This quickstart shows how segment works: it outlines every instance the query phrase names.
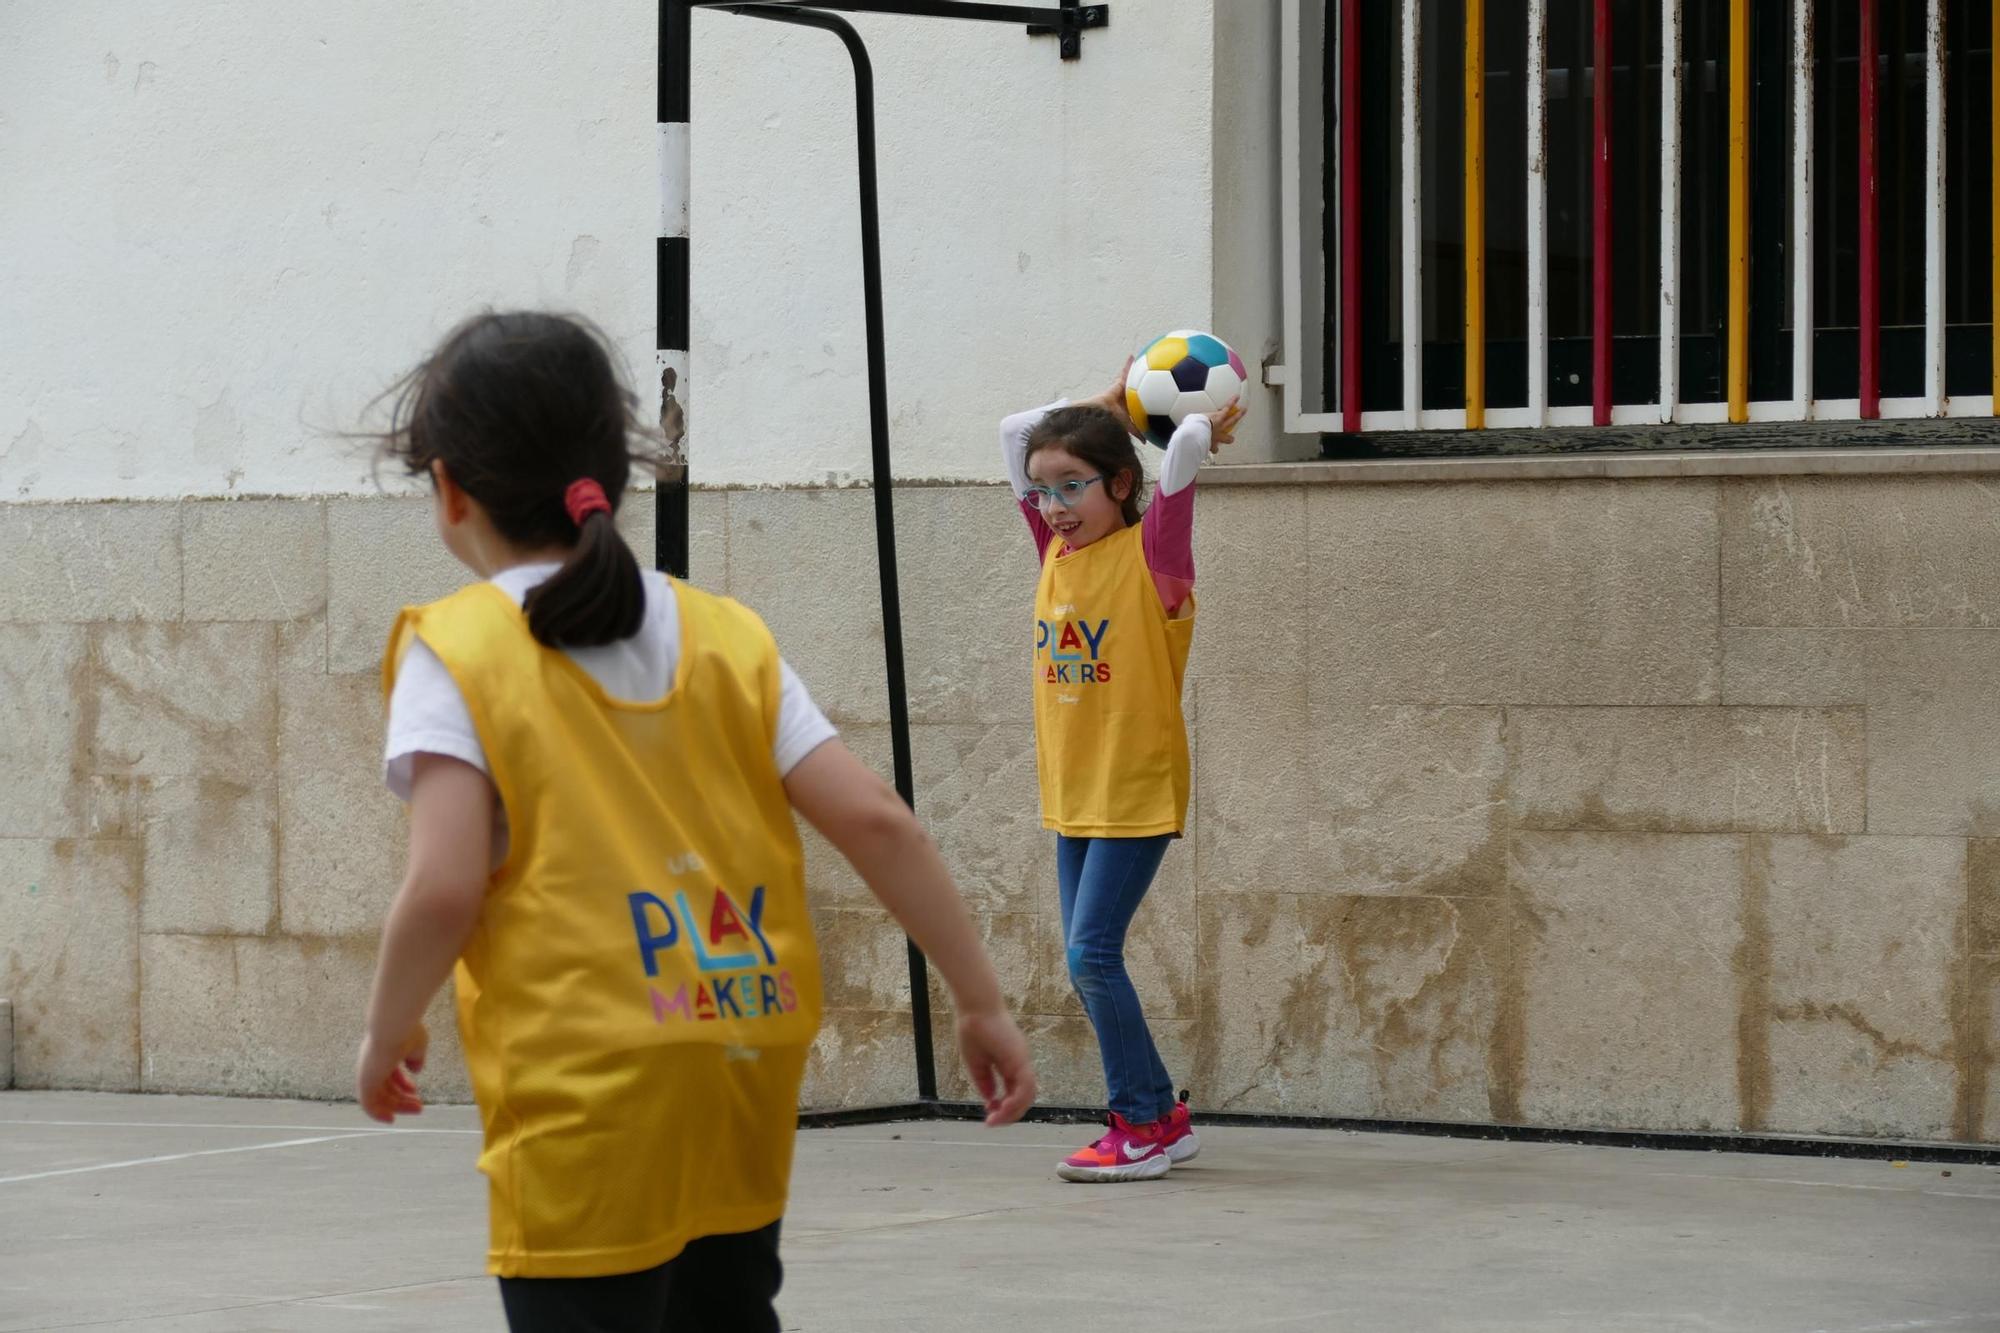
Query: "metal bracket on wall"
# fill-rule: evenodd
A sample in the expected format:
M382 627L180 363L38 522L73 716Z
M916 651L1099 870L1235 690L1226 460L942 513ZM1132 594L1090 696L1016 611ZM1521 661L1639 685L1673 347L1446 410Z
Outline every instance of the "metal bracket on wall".
M1030 36L1055 35L1059 37L1059 53L1062 60L1078 60L1081 55L1081 37L1083 29L1107 27L1109 22L1108 5L1081 5L1078 0L1059 0L1061 10L1067 16L1074 15L1058 26L1031 24L1027 30Z
M1023 24L1030 36L1058 36L1061 60L1080 59L1082 31L1109 26L1109 4L1083 4L1078 0L1058 0L1056 7L978 3L967 0L761 0L757 6L768 18L773 8L932 17ZM751 12L748 3L740 5L729 0L694 0L694 7L739 12Z

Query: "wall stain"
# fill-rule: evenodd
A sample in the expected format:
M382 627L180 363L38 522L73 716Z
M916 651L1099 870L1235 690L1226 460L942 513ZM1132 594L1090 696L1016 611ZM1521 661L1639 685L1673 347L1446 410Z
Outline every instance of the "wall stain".
M1329 899L1288 895L1197 895L1198 947L1200 956L1212 960L1229 950L1274 959L1274 971L1289 977L1275 1017L1259 1021L1253 1033L1230 1032L1223 1012L1221 969L1213 965L1200 968L1196 981L1194 1023L1193 1086L1207 1094L1197 1100L1218 1111L1250 1104L1261 1111L1279 1109L1284 1103L1283 1088L1293 1069L1312 1068L1325 1059L1324 1042L1339 991L1327 975L1337 910ZM1222 1063L1224 1041L1253 1047L1259 1054L1257 1066L1242 1084L1225 1088ZM1280 914L1296 919L1289 939L1272 939ZM1225 950L1224 931L1235 938Z
M1352 896L1341 900L1336 933L1346 1000L1362 1033L1373 1067L1377 1107L1383 1114L1402 1115L1434 1110L1439 1099L1465 1075L1451 1066L1450 1053L1479 1051L1487 1036L1474 1027L1480 1006L1473 1003L1482 981L1491 984L1495 911L1490 902L1477 899L1452 900L1434 896ZM1413 1056L1422 1058L1425 1077L1413 1087L1406 1061Z
M225 778L206 775L195 777L196 797L193 805L194 843L198 849L224 857L236 843L239 831L230 814L231 808L255 794L258 789L248 784Z
M87 634L81 659L69 678L70 712L73 722L71 751L72 767L67 779L66 803L73 819L87 828L95 820L97 812L90 787L90 778L93 766L90 762L100 721L100 697L97 680L100 668L99 629L93 627ZM126 832L129 817L121 811L124 803L120 801L119 832Z
M1212 1090L1208 1104L1219 1109L1244 1104L1324 1067L1347 1032L1361 1039L1370 1061L1376 1114L1434 1114L1441 1099L1484 1065L1489 1093L1512 1116L1518 1107L1522 1004L1507 1005L1511 926L1505 888L1506 838L1504 825L1460 861L1391 894L1229 896L1226 916L1206 895L1197 902L1198 964L1192 1013L1198 1035L1194 1063L1195 1082ZM1276 1009L1253 1034L1239 1034L1263 1054L1247 1085L1220 1090L1224 1018L1215 967L1219 928L1235 935L1228 952L1283 956ZM1281 913L1292 921L1289 939L1277 939ZM1420 1081L1410 1077L1413 1058L1426 1071ZM1496 1016L1494 1029L1483 1029L1488 1014ZM1465 1053L1455 1068L1452 1053Z
M166 721L177 725L202 744L206 762L212 749L222 752L214 756L212 767L229 769L229 751L247 735L242 717L226 720L204 716L179 703L162 691L144 688L105 667L101 640L93 638L93 678L95 685L88 750L83 751L94 772L105 766L129 769L144 761L145 755L114 755L105 751L97 738L98 698L115 697L128 702L154 722ZM134 654L151 657L156 664L163 656L194 673L214 674L222 655L202 644L199 625L151 624L132 638ZM276 709L261 698L249 707L261 707L267 715ZM196 647L195 661L180 657L180 651L190 646ZM165 651L154 653L154 635Z
M1975 839L1968 840L1964 924L1966 953L1974 957L2000 955L2000 839ZM1984 822L1989 816L1983 811L1975 813L1975 821Z
M1239 943L1244 952L1280 952L1289 960L1292 971L1268 1031L1257 1034L1267 1057L1255 1083L1232 1098L1235 1102L1268 1084L1273 1075L1280 1088L1295 1070L1308 1068L1325 1059L1326 1039L1338 990L1328 968L1335 963L1330 944L1337 927L1334 904L1327 900L1293 899L1296 927L1293 937L1272 950L1268 940L1285 905L1282 901L1244 897L1231 902L1240 923ZM1213 1002L1205 1007L1204 1020L1213 1026L1221 1023L1218 985L1212 990Z
M120 888L125 897L133 904L134 910L132 920L134 933L138 930L139 915L137 909L143 897L144 883L144 843L140 838L95 840L91 846L114 850L122 856L125 862L125 873Z
M1211 897L1205 897L1197 890L1195 906L1197 937L1197 966L1193 1014L1196 1034L1190 1076L1194 1089L1203 1093L1202 1104L1224 1109L1246 1097L1248 1089L1226 1095L1222 1094L1220 1061L1222 1039L1219 967L1203 965L1219 956L1221 949L1220 932L1230 929L1232 921L1223 916ZM1274 905L1266 898L1253 898L1241 908L1232 907L1232 913L1239 916L1250 910L1270 911Z
M1994 888L2000 884L2000 842L1972 838L1967 844L1963 899L1957 933L1958 950L1953 973L1955 980L1950 1008L1951 1060L1955 1075L1953 1114L1953 1137L1966 1142L1982 1141L1987 1133L1986 1115L1997 1037L1991 1030L1993 992L2000 984L2000 956L1996 956L1996 935L2000 935L2000 911L1996 911ZM1981 810L1977 815L1982 821L1988 812Z
M1524 822L1523 827L1563 831L1649 833L1663 834L1687 831L1684 821L1665 811L1633 808L1613 812L1600 792L1593 791L1583 796L1574 810L1561 812L1554 819L1531 819Z
M1507 760L1494 788L1503 815L1496 830L1500 869L1500 913L1493 932L1494 1012L1485 1057L1489 1117L1496 1123L1523 1124L1522 1101L1525 1086L1528 1036L1527 1005L1528 933L1539 939L1546 934L1546 924L1523 893L1515 872L1515 859L1512 776L1517 766L1519 739L1515 730L1516 719L1511 710L1502 710L1501 741Z
M1760 1131L1768 1127L1773 1093L1773 1075L1769 1041L1773 1014L1771 975L1773 953L1769 911L1769 888L1771 868L1771 841L1769 835L1753 834L1743 838L1740 851L1742 895L1739 917L1739 941L1732 960L1737 988L1737 1083L1739 1131Z
M1967 1142L1983 1141L1986 1136L1986 1114L1993 1063L1995 1034L1990 1031L1991 995L2000 982L2000 958L1966 958L1961 964L1951 1010L1951 1053L1955 1076L1952 1125L1955 1139Z
M1882 1059L1916 1057L1948 1062L1950 1058L1946 1052L1928 1047L1918 1042L1891 1037L1869 1021L1855 1005L1844 1003L1823 1004L1811 1001L1800 1001L1793 1004L1772 1007L1769 1012L1775 1020L1783 1022L1805 1021L1839 1023L1850 1028L1867 1039Z
M1495 932L1495 1013L1487 1047L1486 1064L1489 1115L1496 1123L1523 1124L1522 1099L1525 1086L1528 1038L1527 1017L1527 953L1523 936L1528 931L1539 937L1545 930L1544 922L1531 908L1510 875L1502 913Z
M285 661L285 629L273 623L270 630L270 645L275 676L268 713L268 723L263 742L267 757L266 779L269 785L267 826L271 858L268 882L268 908L262 934L274 936L284 933L285 826L283 769L284 765ZM324 525L326 508L322 505L319 515Z
M1329 1019L1337 993L1326 974L1324 958L1319 963L1290 977L1280 1002L1272 1036L1274 1061L1282 1068L1286 1063L1285 1054L1293 1052L1303 1053L1308 1060L1322 1057L1330 1024Z
M1397 886L1397 896L1449 898L1500 898L1506 894L1508 837L1504 826L1506 809L1504 797L1495 797L1486 804L1493 815L1492 825L1486 838L1476 845L1456 864ZM1387 879L1387 868L1370 867L1372 873Z
M136 840L64 838L45 841L54 868L51 877L38 880L41 920L51 926L0 952L0 997L13 1001L14 1086L25 1088L77 1088L130 1089L132 1081L105 1067L100 1050L116 1041L116 1031L104 1025L119 1018L112 1006L87 1010L64 1008L62 1002L82 993L92 996L116 995L115 979L87 969L92 959L72 957L71 943L121 925L85 909L95 905L81 899L81 890L114 888L135 906L124 933L132 946L134 972L130 1003L137 1005L137 911L143 845ZM121 871L110 868L112 858L122 863ZM85 992L72 988L72 974ZM115 886L104 882L115 875Z

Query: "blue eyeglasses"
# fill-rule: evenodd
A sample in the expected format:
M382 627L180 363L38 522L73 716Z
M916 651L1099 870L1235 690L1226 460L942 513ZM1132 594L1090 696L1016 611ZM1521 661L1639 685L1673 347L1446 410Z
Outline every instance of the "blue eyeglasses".
M1034 504L1038 510L1046 510L1052 500L1066 510L1073 509L1085 492L1092 484L1108 480L1104 473L1089 478L1066 480L1052 487L1038 484L1029 484L1023 493L1023 498Z

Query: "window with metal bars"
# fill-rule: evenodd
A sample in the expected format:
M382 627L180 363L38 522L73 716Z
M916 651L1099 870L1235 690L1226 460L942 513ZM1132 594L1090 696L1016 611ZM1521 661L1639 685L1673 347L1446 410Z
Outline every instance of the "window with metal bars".
M1352 437L1381 431L1993 415L1997 369L1991 332L1996 277L1993 1L1905 0L1326 0L1321 84L1324 304L1321 429Z

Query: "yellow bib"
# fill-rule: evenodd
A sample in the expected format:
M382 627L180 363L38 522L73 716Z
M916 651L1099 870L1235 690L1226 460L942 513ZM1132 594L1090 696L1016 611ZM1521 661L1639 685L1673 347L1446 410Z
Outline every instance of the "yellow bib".
M1139 837L1183 831L1189 790L1189 754L1180 697L1194 625L1194 598L1189 596L1184 617L1169 620L1144 559L1141 528L1131 525L1078 550L1068 552L1059 537L1047 549L1036 600L1034 709L1044 826L1073 837Z
M485 1132L480 1167L490 1181L490 1271L500 1276L583 1277L638 1271L665 1262L697 1236L754 1230L780 1218L786 1201L803 1062L820 1020L820 974L803 885L803 854L772 752L781 689L778 650L761 621L744 607L676 583L682 638L675 681L663 700L616 701L567 656L532 639L522 610L499 588L483 583L401 615L384 661L386 691L413 635L441 658L465 697L510 824L511 844L456 973L459 1025Z

